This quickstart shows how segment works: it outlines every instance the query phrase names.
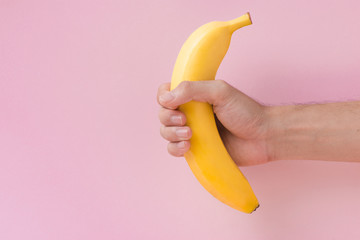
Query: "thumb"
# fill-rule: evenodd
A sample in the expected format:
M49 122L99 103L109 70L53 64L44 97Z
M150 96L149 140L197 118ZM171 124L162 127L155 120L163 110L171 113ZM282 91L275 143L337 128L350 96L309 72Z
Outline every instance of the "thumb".
M231 94L229 94L232 89L232 87L223 80L203 80L201 81L184 81L179 84L176 88L171 91L166 92L159 97L159 101L162 106L166 108L172 109L176 109L180 105L188 102L192 100L202 102L206 102L215 106L221 104L227 100Z

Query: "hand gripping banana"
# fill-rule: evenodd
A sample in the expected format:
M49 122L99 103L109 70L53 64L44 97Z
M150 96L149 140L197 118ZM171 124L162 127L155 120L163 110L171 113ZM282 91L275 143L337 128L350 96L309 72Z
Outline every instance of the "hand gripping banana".
M179 109L184 112L187 118L187 125L191 127L193 135L190 140L191 146L189 151L185 153L185 157L192 171L203 187L219 200L235 209L248 213L253 212L259 205L258 201L249 183L231 158L224 145L218 132L211 104L192 101L180 106ZM219 66L225 55L229 47L232 34L237 29L251 24L250 14L248 13L229 21L214 21L206 24L200 27L191 34L183 45L177 58L173 71L171 83L171 90L183 81L214 80Z

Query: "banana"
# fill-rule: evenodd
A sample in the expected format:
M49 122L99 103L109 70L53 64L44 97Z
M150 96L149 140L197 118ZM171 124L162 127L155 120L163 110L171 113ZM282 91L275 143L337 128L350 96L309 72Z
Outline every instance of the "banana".
M211 104L193 101L180 105L179 110L183 111L187 118L187 124L192 130L191 146L189 151L185 153L185 158L194 175L206 190L211 193L214 197L233 208L246 213L251 213L259 207L258 201L249 183L238 167L234 162L225 147L218 132L212 107ZM171 82L171 90L175 88L183 81L214 80L218 69L229 47L232 33L239 28L252 24L250 14L247 13L237 18L229 21L214 21L203 25L194 31L188 38L183 45L177 57L173 71Z

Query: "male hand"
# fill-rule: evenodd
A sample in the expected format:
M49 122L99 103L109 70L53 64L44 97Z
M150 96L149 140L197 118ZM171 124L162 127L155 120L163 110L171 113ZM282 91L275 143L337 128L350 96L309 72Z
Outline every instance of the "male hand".
M170 91L170 83L166 83L161 85L158 90L157 99L161 107L159 114L159 119L162 124L160 131L162 137L169 141L168 148L168 152L174 156L183 156L185 152L190 149L191 129L186 124L186 118L185 114L177 109L179 105L192 101L206 102L212 104L218 129L225 146L235 163L240 166L245 166L265 163L269 161L270 157L267 140L268 138L268 121L266 111L267 107L262 105L222 80L210 80L208 81L186 81L181 83L174 90Z

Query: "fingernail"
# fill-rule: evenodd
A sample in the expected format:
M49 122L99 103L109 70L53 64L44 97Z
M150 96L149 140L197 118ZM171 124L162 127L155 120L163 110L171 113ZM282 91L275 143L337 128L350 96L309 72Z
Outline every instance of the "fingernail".
M162 103L168 102L174 99L175 96L170 92L168 92L164 94L159 97L160 102L164 102Z
M171 122L175 124L181 125L182 123L182 117L177 115L175 116L171 116Z
M177 147L180 148L185 148L185 143L186 142L182 141L178 143L177 142Z
M187 137L188 135L188 129L184 128L186 129L183 128L178 129L176 131L176 135L179 137Z

